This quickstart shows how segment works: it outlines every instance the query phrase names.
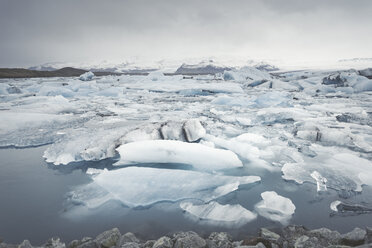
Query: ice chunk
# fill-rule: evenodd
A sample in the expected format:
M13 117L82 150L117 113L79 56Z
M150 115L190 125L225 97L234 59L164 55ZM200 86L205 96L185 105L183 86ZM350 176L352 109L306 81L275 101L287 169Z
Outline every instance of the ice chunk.
M223 77L226 80L234 80L240 82L244 82L249 81L249 82L261 80L267 80L271 79L271 78L270 74L265 71L261 71L253 67L250 67L246 66L241 68L237 70L225 70Z
M327 187L326 182L327 184L327 179L322 176L318 171L314 171L310 174L311 176L311 177L315 179L317 184L317 189L318 193L320 191L327 191Z
M117 127L111 128L107 127L103 128L95 128L93 136L91 130L93 123L89 123L92 125L90 128L78 129L72 131L63 139L47 148L43 156L47 162L53 163L56 165L65 165L72 162L85 161L95 161L113 157L116 153L115 149L119 143L118 139L127 132L129 127Z
M254 134L250 134L246 133L238 136L234 138L228 140L217 137L210 135L206 135L206 140L212 142L216 145L220 147L228 149L240 156L242 158L247 160L251 162L250 165L257 167L262 168L269 170L273 170L274 169L271 165L260 157L266 153L262 150L258 146L267 147L270 142L260 135Z
M191 119L184 122L183 129L185 133L186 139L189 142L193 142L198 140L202 138L206 135L206 131L198 119Z
M162 73L164 72L158 71L152 71L154 72L150 72L147 77L149 80L154 81L162 81L165 77L166 76Z
M337 200L337 201L332 202L330 205L330 209L336 212L338 211L338 204L339 206L342 202Z
M357 204L350 204L342 202L338 200L336 200L330 204L330 209L335 212L334 214L339 213L337 214L348 215L357 215L367 213L371 213L372 211L372 207L365 206Z
M212 221L213 224L222 225L234 225L241 226L255 219L256 219L257 215L238 204L230 205L231 204L222 205L214 201L210 202L211 203L200 205L195 205L190 202L181 202L180 207L188 213L202 220Z
M371 91L372 89L372 80L369 79L363 76L358 75L356 72L352 71L350 72L343 72L330 75L327 77L323 78L323 80L322 84L327 85L331 85L335 87L335 88L344 87L351 87L356 92Z
M116 150L120 153L121 159L114 165L123 165L143 163L179 163L193 165L195 168L203 170L211 170L211 171L229 168L239 167L243 166L236 154L228 150L218 149L195 143L188 143L179 141L167 140L149 140L147 141L139 141L122 145Z
M72 193L76 197L75 201L91 202L98 202L102 204L101 200L95 197L94 192L89 191L98 186L102 188L99 192L107 191L109 193L98 196L106 201L110 199L114 200L118 200L130 207L139 206L147 206L160 201L176 201L186 199L198 199L204 201L209 201L229 193L238 189L239 185L250 184L260 181L260 177L256 176L247 176L241 177L217 175L185 170L161 169L141 167L127 167L114 170L102 170L99 174L96 169L91 173L89 168L87 173L92 175L93 182L87 185L80 186L73 191L76 192L87 192L85 193Z
M161 138L165 140L173 140L186 141L182 127L180 123L174 122L169 121L169 122L163 124L160 128Z
M294 213L296 208L290 199L284 197L279 195L273 191L267 191L260 194L263 200L255 205L255 209L258 213L260 215L271 220L279 222L284 225L288 224L290 219Z
M95 76L93 72L89 71L79 76L79 79L82 81L91 81L94 77Z
M320 124L312 123L310 120L305 122L298 122L295 129L295 133L296 137L313 142L321 143L321 144L329 146L343 146L345 147L362 149L366 151L371 151L371 146L365 141L363 136L357 134L348 128L339 128L341 129L327 127Z
M151 125L145 125L136 129L133 130L127 133L120 139L122 144L123 143L127 143L139 141L148 140L157 140L162 139L161 134L159 130L159 126L154 124L149 124Z
M359 71L360 75L367 77L370 77L368 78L372 77L372 68L367 68Z
M79 79L82 81L88 81L92 80L94 76L95 76L93 72L90 71L85 73L81 75L80 75Z
M354 191L361 192L363 184L368 185L372 185L372 163L368 160L357 156L351 153L339 152L332 149L313 145L312 146L319 155L314 158L308 158L308 161L297 163L287 163L282 168L283 178L287 180L293 180L298 183L302 183L305 181L310 182L314 182L314 179L309 175L316 170L323 176L327 178L327 187L342 191ZM319 156L324 157L320 164L319 160ZM320 149L326 150L322 152ZM326 154L328 150L329 154Z
M43 145L54 142L61 137L57 134L58 130L68 127L72 127L78 124L77 120L73 115L67 114L60 115L52 114L27 112L25 111L1 111L0 116L1 120L0 125L0 146L11 146L22 147Z

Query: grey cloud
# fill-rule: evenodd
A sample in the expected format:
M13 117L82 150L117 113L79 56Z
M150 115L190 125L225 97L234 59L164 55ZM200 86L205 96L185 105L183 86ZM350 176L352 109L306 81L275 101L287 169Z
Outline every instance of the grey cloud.
M191 0L187 1L169 0L66 0L62 1L52 0L0 0L0 67L29 65L52 61L76 61L122 59L132 56L146 56L155 60L163 58L181 58L187 56L210 56L224 54L251 57L268 57L290 59L302 56L306 59L329 57L339 58L346 57L372 57L372 35L370 30L372 1L320 0L309 1L301 0L205 0L201 1Z

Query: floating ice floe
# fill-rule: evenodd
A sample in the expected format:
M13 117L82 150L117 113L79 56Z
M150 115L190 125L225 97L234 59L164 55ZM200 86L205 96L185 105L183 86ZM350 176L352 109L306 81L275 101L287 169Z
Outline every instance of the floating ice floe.
M71 114L63 114L59 115L55 114L29 112L11 111L1 112L0 135L0 147L13 146L18 147L37 146L52 143L59 139L58 131L67 127L75 127L80 121Z
M238 204L230 205L231 204L222 205L214 201L207 204L197 205L190 202L183 202L179 205L183 210L195 217L204 221L204 220L211 224L218 225L230 226L232 225L237 226L241 226L255 219L256 219L257 215Z
M120 160L114 165L125 165L145 163L178 163L191 165L195 168L202 170L208 170L212 171L230 168L242 167L243 165L235 153L228 150L214 148L195 143L190 143L171 140L149 140L147 141L141 141L124 144L120 146L117 150L120 154Z
M142 206L148 206L161 201L171 201L173 202L186 199L198 199L207 202L237 190L240 185L251 184L261 181L259 176L245 176L241 177L217 175L185 170L161 169L142 167L127 167L114 170L102 170L88 169L87 173L92 175L93 182L87 185L79 186L70 194L72 202L80 202L91 208L97 207L101 204L109 200L118 200L129 207ZM94 192L95 188L100 193L97 197Z
M340 152L334 155L326 155L327 150L330 150L330 154L335 153L335 150L327 149L323 147L324 151L318 150L322 147L312 145L313 149L324 158L320 164L318 157L308 159L300 163L287 163L282 168L283 178L287 180L292 180L301 184L304 182L315 182L311 175L315 170L327 179L327 187L330 188L342 191L354 191L358 192L362 191L362 185L372 185L372 162L366 159L357 156L351 153L344 153Z
M336 200L330 204L330 209L334 212L333 214L352 215L356 215L368 213L372 213L372 207L365 206L357 204L350 204L342 202L338 200Z
M51 145L51 146L46 149L43 156L47 162L52 163L56 165L65 165L72 162L87 161L95 161L104 159L112 157L115 155L115 150L117 135L117 133L113 133L112 130L96 130L95 136L91 136L91 134L87 134L85 130L80 133L81 137L73 137L69 135L64 139ZM116 132L120 132L119 130L115 130ZM74 134L78 134L76 131Z
M81 75L80 75L79 79L82 81L88 81L92 80L94 76L95 76L93 72L90 71L85 73Z
M255 205L255 209L258 213L260 215L270 220L279 222L284 225L288 224L290 219L294 213L296 208L290 199L284 197L279 195L273 191L267 191L260 194L263 200Z

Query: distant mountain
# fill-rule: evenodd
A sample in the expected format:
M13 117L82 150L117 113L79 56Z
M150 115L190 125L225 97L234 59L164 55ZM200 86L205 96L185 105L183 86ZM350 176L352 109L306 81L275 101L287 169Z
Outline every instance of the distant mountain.
M350 59L342 59L337 62L342 62L340 63L345 62L372 62L372 58L354 58Z
M82 63L62 62L51 62L27 68L30 70L39 71L54 71L66 67L80 68L87 71L98 72L117 73L141 75L147 74L153 71L159 70L168 74L187 74L191 75L200 74L211 74L222 73L226 70L230 70L236 67L241 68L239 67L247 66L254 67L260 70L269 72L278 70L277 67L265 61L246 59L237 60L226 58L198 58L174 60L142 60L133 58L133 59L125 61L121 63L114 63L106 61Z

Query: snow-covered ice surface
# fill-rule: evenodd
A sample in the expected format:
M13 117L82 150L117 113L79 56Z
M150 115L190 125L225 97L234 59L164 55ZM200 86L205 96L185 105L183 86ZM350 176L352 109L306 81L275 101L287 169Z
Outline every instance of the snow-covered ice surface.
M0 147L26 148L46 145L43 156L50 166L61 171L82 169L81 163L87 164L83 169L91 183L72 188L66 199L70 204L89 209L101 209L110 202L118 200L125 208L154 207L165 202L178 203L187 199L198 200L184 208L189 214L203 218L220 218L205 212L218 213L232 207L244 218L249 211L279 222L296 221L296 216L301 215L301 203L287 196L304 187L310 187L313 191L309 201L326 201L326 211L330 211L328 202L348 200L347 204L361 204L372 205L372 109L372 81L353 70L338 71L330 70L307 70L271 73L251 67L234 68L216 76L210 75L187 77L181 75L165 76L161 71L153 71L147 76L95 76L89 81L83 81L78 78L4 79L0 80ZM280 214L269 216L272 210L267 210L268 201L286 202L284 209L276 209ZM255 196L245 200L237 197L243 192L254 192ZM266 199L264 191L274 191L278 194ZM281 181L279 190L268 177ZM105 170L94 171L98 167ZM104 160L104 166L98 166ZM231 216L232 221L238 216Z

